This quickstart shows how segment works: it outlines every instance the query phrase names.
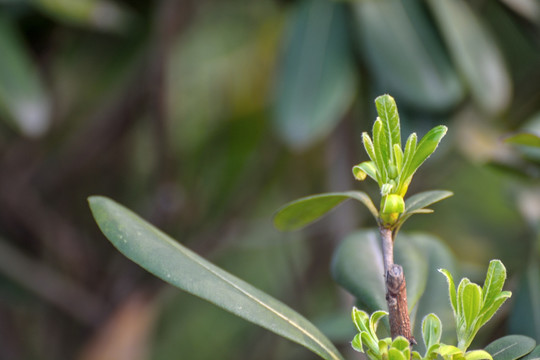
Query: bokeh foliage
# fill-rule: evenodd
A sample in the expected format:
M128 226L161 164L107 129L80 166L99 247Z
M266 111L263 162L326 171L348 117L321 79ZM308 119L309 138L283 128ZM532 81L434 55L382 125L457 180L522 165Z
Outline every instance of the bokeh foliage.
M457 257L463 274L478 280L490 258L499 258L507 265L516 300L493 324L502 324L510 312L510 328L540 340L540 316L510 309L540 308L533 300L540 296L535 280L538 276L538 154L532 149L520 150L500 140L513 131L539 131L534 125L540 111L540 6L535 0L513 1L378 0L217 1L7 0L0 2L0 348L4 359L101 359L116 348L124 358L176 359L240 358L277 359L308 359L312 354L261 330L253 331L242 322L173 291L120 257L97 231L85 204L87 195L98 193L118 199L196 251L303 313L345 350L354 330L347 320L353 300L330 279L330 254L354 228L374 225L367 211L343 205L329 219L302 232L286 235L271 229L272 211L290 200L315 193L346 191L356 187L349 168L364 160L360 133L369 130L375 116L372 99L383 93L391 93L398 103L404 133L421 130L419 136L439 123L449 126L448 136L436 155L418 172L409 194L428 188L451 189L456 195L437 208L437 214L410 219L404 230L420 230L438 235ZM361 190L377 197L377 189L362 186ZM141 349L135 356L127 350L135 344ZM218 340L208 347L209 330Z

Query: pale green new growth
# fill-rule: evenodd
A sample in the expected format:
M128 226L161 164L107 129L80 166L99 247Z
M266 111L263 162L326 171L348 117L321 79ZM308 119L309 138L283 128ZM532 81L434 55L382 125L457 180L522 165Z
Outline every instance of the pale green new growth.
M446 134L447 128L442 125L435 127L426 134L417 146L417 137L415 133L411 134L407 140L404 151L401 147L400 121L396 104L393 98L388 95L382 95L375 100L377 111L379 116L375 121L372 132L373 139L366 133L362 134L363 141L365 149L371 161L364 162L353 167L353 173L356 179L363 180L368 176L376 181L379 185L382 198L381 203L381 220L386 227L399 227L405 219L399 219L405 208L403 199L414 174L426 159L434 152L442 138ZM391 204L386 203L391 199Z
M458 286L457 293L452 275L446 270L439 270L447 279L449 288L450 302L455 316L458 342L457 347L464 352L470 345L479 329L491 318L507 299L511 296L511 292L502 290L506 277L506 269L500 260L491 260L483 287L473 283L468 278L463 278Z

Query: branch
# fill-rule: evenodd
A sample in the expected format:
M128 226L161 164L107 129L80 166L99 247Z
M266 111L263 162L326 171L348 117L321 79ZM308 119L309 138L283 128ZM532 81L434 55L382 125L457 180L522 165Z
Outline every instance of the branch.
M406 288L406 282L402 267L394 263L393 258L393 238L391 229L380 226L380 231L385 277L385 283L387 292L386 297L389 313L390 328L392 339L400 335L408 339L411 344L417 344L412 334L408 312Z

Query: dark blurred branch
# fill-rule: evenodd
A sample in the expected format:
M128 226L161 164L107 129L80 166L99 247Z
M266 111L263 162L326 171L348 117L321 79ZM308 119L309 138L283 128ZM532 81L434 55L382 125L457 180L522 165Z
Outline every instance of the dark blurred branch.
M78 321L86 325L94 326L98 324L105 313L105 306L98 298L64 276L41 263L32 260L10 245L5 240L0 239L0 270L3 274L28 290L36 294L46 300L57 308Z

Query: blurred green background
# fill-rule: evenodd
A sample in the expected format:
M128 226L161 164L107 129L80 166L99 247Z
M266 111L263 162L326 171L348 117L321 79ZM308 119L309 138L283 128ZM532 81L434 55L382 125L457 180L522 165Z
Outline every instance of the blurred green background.
M360 356L347 350L354 331L348 319L354 299L332 281L329 270L332 252L346 234L356 228L374 226L366 210L348 203L305 231L284 234L272 229L272 212L290 200L319 192L361 189L377 198L375 184L354 182L350 167L366 159L361 142L361 131L369 131L375 116L374 97L389 92L397 100L404 134L415 131L422 135L434 125L445 124L450 129L439 150L421 169L408 193L431 189L450 189L456 196L435 206L436 214L415 217L402 229L427 231L441 238L453 251L464 274L479 282L490 258L500 258L507 266L514 296L494 326L484 332L485 340L507 333L523 333L540 340L540 157L537 150L505 144L504 137L521 129L540 131L540 0L361 0L346 2L319 0L201 0L120 1L90 0L2 0L0 8L0 359L140 360L145 359L312 359L314 354L167 285L122 257L101 235L86 205L87 195L104 194L128 206L196 252L290 305L322 328L351 359Z

